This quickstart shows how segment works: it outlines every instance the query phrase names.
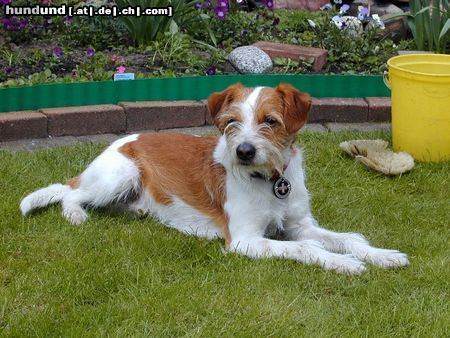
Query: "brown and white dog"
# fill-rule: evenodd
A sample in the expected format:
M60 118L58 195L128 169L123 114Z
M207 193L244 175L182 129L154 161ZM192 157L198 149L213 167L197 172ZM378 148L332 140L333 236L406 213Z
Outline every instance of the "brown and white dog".
M299 129L305 124L311 103L310 97L287 84L281 84L275 88L264 87L248 88L236 84L221 92L212 94L208 100L208 110L222 135L218 138L171 134L130 135L116 141L94 160L80 176L72 179L66 185L54 184L34 192L24 198L20 205L23 215L52 203L61 202L64 217L73 224L82 224L89 217L82 206L101 207L113 204L126 204L128 209L137 213L151 215L166 225L184 233L209 238L224 238L227 250L251 257L284 257L308 264L319 264L325 268L347 273L362 273L365 269L364 261L386 268L408 265L407 255L395 250L380 249L370 246L362 235L354 233L336 233L319 227L310 210L308 193L305 186L301 152L294 144ZM282 231L286 240L276 240L268 237L277 229Z

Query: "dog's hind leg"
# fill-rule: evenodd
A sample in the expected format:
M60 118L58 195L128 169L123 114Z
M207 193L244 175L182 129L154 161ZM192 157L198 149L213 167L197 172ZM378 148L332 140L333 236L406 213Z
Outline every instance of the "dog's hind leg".
M82 223L87 220L88 216L82 205L91 202L92 198L89 193L78 188L71 191L65 195L62 201L62 207L63 209L62 214L70 223L74 225L78 225Z
M104 207L115 202L120 202L125 200L131 195L139 193L140 189L140 174L137 165L131 160L118 151L121 146L126 143L136 139L137 135L131 135L115 142L93 161L80 176L74 189L65 194L62 200L63 212L63 216L71 223L77 225L82 223L89 217L83 208L84 204L94 208Z
M66 185L60 184L53 184L45 188L40 189L28 195L21 201L20 206L21 211L24 216L28 215L32 210L44 207L50 204L61 202L63 209L63 215L67 220L73 224L81 224L88 218L87 214L82 206L99 207L103 207L116 202L127 202L130 197L134 197L140 193L140 175L138 165L119 151L120 147L127 143L135 141L139 135L131 135L118 140L112 144L90 164L82 174L78 177L69 181Z

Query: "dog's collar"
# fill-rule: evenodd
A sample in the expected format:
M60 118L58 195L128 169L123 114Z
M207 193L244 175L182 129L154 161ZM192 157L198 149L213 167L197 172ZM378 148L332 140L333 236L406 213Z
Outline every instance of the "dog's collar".
M252 178L256 178L263 179L269 181L275 181L281 177L281 175L278 170L274 170L271 177L270 178L260 172L256 171L250 174L250 175ZM288 164L285 164L283 167L283 173L287 168Z

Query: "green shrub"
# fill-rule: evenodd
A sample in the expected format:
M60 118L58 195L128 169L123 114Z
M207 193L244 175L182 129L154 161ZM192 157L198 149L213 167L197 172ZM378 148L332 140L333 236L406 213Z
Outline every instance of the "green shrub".
M143 16L139 17L133 16L119 16L118 18L125 26L135 44L140 45L147 45L156 39L159 33L163 34L168 31L175 32L182 28L188 27L190 23L196 20L200 20L199 15L195 8L196 0L116 0L117 5L121 8L130 6L134 7L139 6L142 8L151 8L173 6L173 17L163 16Z
M410 0L410 12L402 14L398 14L388 17L388 21L399 17L406 16L416 45L419 50L424 50L433 51L437 53L444 53L450 50L449 44L450 15L449 0Z

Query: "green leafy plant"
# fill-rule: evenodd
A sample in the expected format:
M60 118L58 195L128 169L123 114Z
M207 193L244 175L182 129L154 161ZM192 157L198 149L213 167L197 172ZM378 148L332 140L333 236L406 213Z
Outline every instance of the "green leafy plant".
M187 35L180 33L171 34L168 32L165 34L160 34L157 40L153 41L148 49L155 51L151 62L154 65L157 58L161 61L163 65L169 67L173 67L176 63L180 62L184 62L189 56L189 52L191 49L191 43L189 38Z
M73 80L80 80L87 79L92 81L96 81L109 80L113 77L114 71L116 67L116 62L112 61L110 57L105 54L101 52L96 52L90 59L90 61L77 65L73 73Z
M235 48L244 45L249 45L259 40L272 40L272 37L277 30L279 20L274 13L266 9L258 9L260 10L248 13L243 11L230 11L224 19L220 19L215 16L209 16L206 21L207 25L203 25L206 28L194 30L193 35L195 39L203 41L207 40L209 36L213 35L218 44L226 48Z
M95 17L80 16L66 21L61 29L59 37L62 42L63 40L65 45L77 48L81 47L82 48L91 46L97 50L109 49L119 44L126 45L127 31L123 24L115 18L107 16L93 16Z
M20 54L20 51L13 51L6 48L0 48L0 60L6 64L7 66L11 66L15 64L19 64L22 58Z
M180 27L186 27L195 20L200 20L199 15L195 8L196 0L115 0L116 4L121 8L129 7L154 8L158 8L172 6L173 17L159 15L143 16L139 17L133 16L119 16L118 18L122 21L129 33L135 44L140 45L147 45L156 39L158 34L168 32L174 33L178 31Z
M42 49L38 48L34 48L30 50L28 57L28 62L35 65L39 64L45 60L46 56L45 52Z
M302 45L323 48L328 50L327 63L325 71L335 73L360 74L380 74L387 69L386 61L397 51L397 48L390 39L380 37L379 33L382 31L382 27L377 25L368 25L365 30L358 35L348 34L346 30L338 27L332 19L335 12L327 13L310 23L309 31L301 32L295 37L297 42Z
M386 20L392 20L405 15L414 38L414 40L418 49L432 51L439 53L444 53L449 50L448 42L449 40L450 18L449 0L410 0L410 12L399 14L389 16Z
M297 61L287 58L275 58L273 61L274 69L274 73L285 74L300 74L311 69L311 66L314 60L303 60L301 59Z

